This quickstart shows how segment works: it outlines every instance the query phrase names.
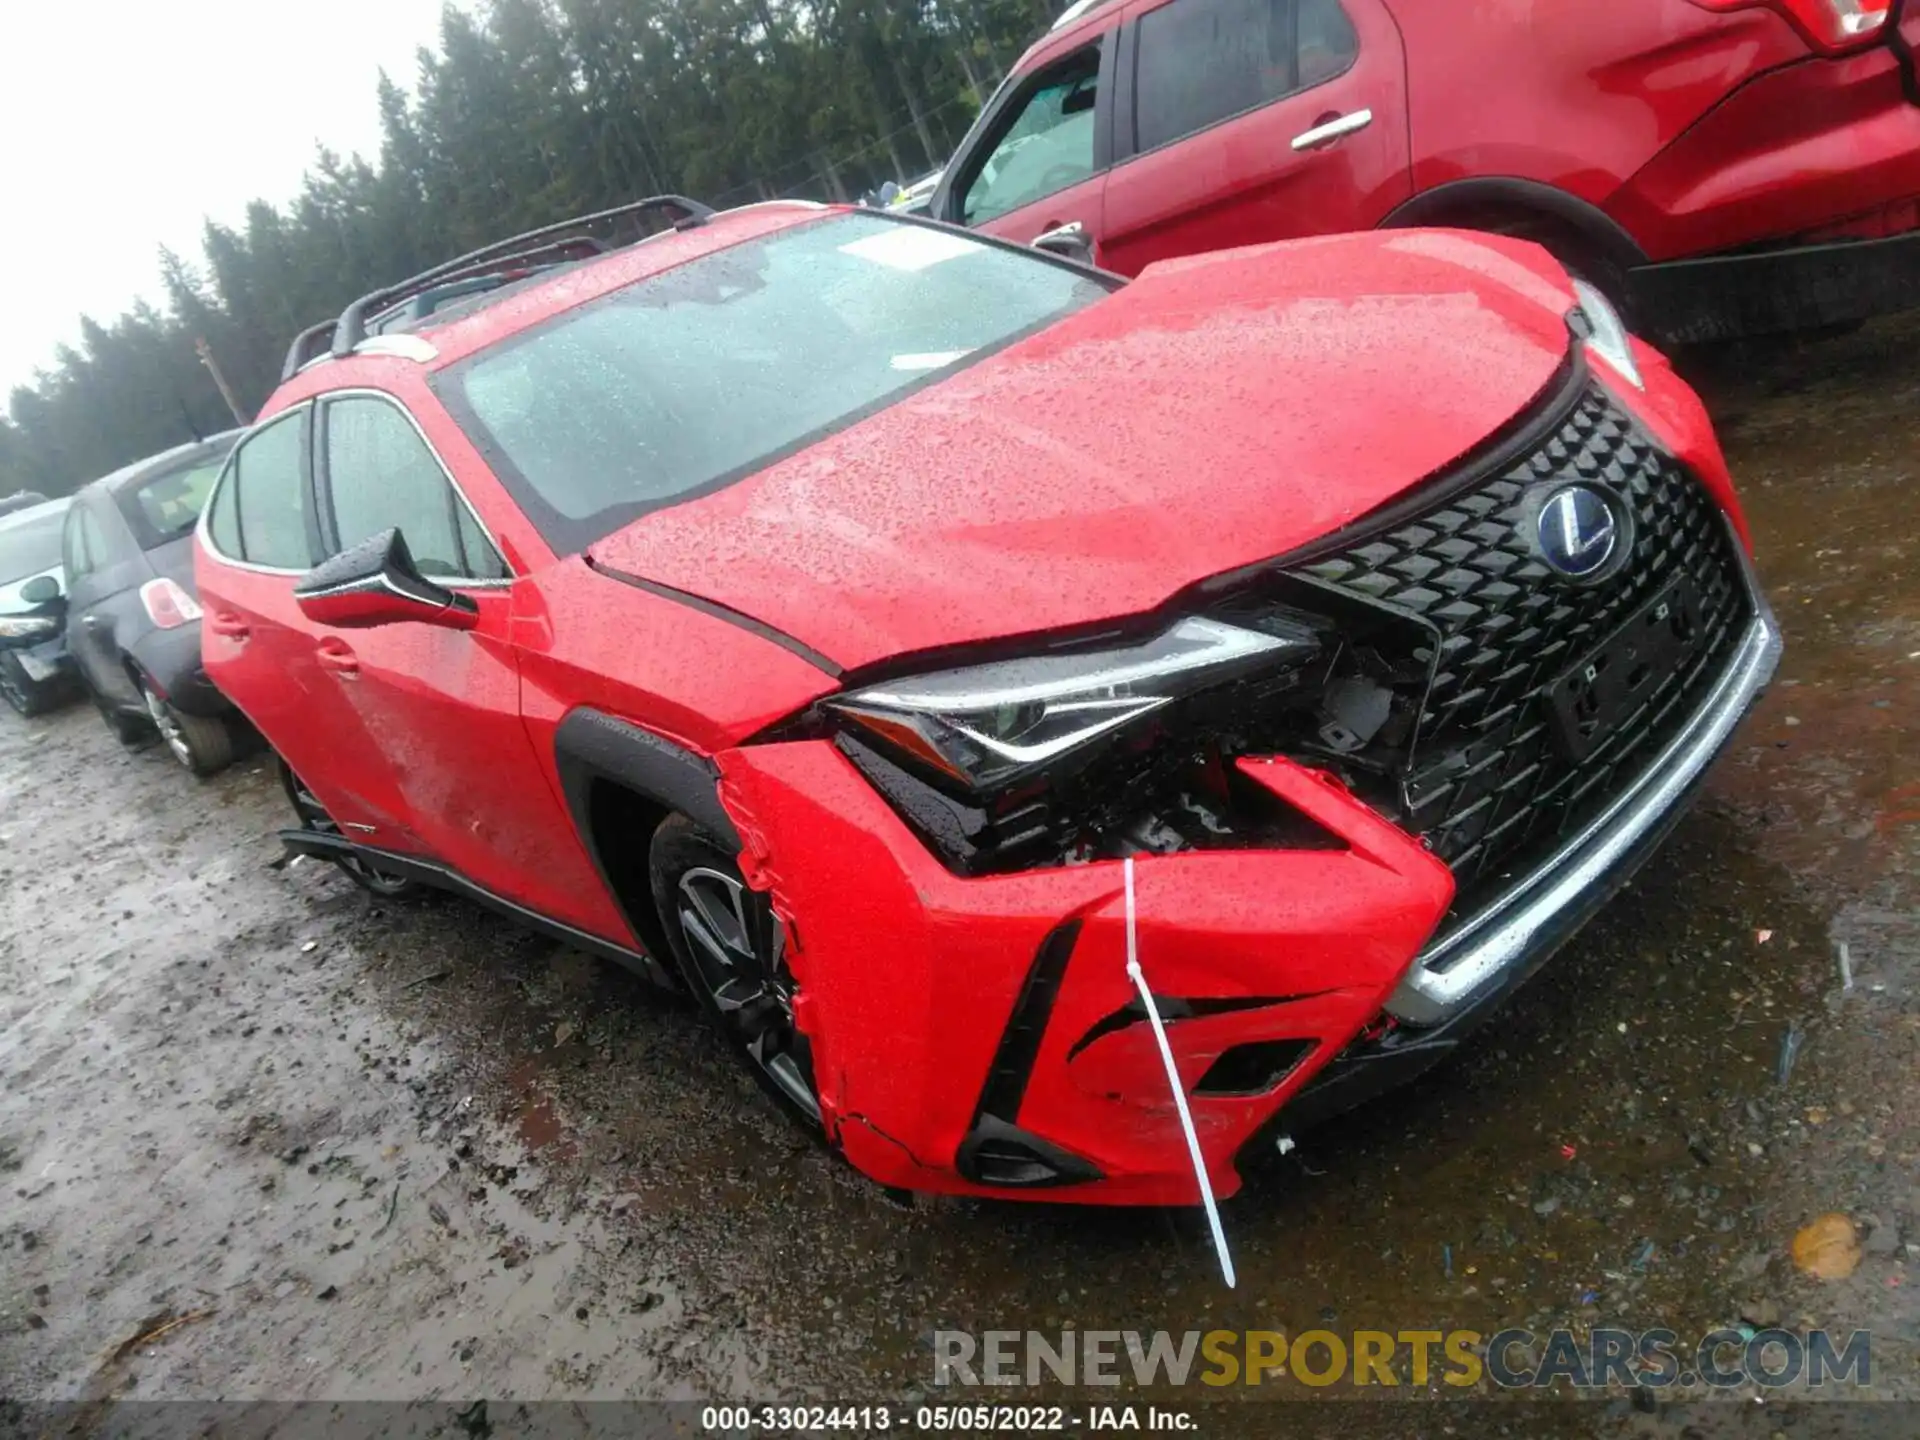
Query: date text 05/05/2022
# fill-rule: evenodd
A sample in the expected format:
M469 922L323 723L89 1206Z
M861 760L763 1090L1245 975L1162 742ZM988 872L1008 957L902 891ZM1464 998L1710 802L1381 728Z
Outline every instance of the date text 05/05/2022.
M731 1434L812 1432L882 1432L896 1430L928 1432L963 1432L1000 1431L1019 1433L1076 1430L1191 1432L1199 1427L1189 1410L1155 1405L1105 1404L1074 1407L1051 1405L978 1404L866 1405L719 1405L703 1407L700 1419L702 1431Z

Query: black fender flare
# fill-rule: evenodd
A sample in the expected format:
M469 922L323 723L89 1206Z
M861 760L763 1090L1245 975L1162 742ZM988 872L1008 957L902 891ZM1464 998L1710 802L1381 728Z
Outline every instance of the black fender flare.
M1473 177L1444 183L1415 195L1390 212L1380 223L1380 229L1447 224L1450 216L1490 211L1517 217L1537 214L1578 235L1611 267L1623 273L1649 262L1646 254L1628 231L1596 206L1554 186L1516 177Z
M618 717L585 707L572 710L557 727L554 743L555 763L564 798L577 834L605 888L645 949L651 978L668 989L678 988L675 969L649 895L644 902L644 914L637 913L628 887L616 882L616 866L604 852L592 818L595 787L603 782L626 790L667 813L683 813L735 850L742 844L736 829L719 800L717 768L710 759Z
M591 849L590 798L594 780L610 781L674 811L684 813L724 841L737 847L741 839L718 797L718 770L712 761L661 736L603 712L585 707L572 710L558 725L555 738L556 765L571 814Z

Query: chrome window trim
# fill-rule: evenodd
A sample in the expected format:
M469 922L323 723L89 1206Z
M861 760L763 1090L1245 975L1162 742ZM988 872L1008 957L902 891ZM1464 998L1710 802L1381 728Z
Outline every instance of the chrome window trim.
M300 402L250 427L231 448L197 521L194 533L198 542L211 557L235 569L261 574L298 577L312 569L293 569L255 564L229 555L212 542L210 522L219 496L232 479L236 461L243 447L258 435L312 408L313 401L309 399Z
M451 589L492 589L510 586L520 579L500 542L480 516L433 443L406 405L391 393L368 386L354 386L324 392L312 398L317 407L337 400L358 398L378 400L398 411L415 433L477 529L494 551L508 574L496 580L449 576L432 576L428 578Z

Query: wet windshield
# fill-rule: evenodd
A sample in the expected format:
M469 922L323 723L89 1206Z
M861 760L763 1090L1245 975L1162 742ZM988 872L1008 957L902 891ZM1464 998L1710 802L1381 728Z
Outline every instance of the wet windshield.
M59 567L61 563L61 540L66 507L62 505L20 512L0 520L0 584L11 584Z
M730 482L960 366L1109 293L1103 281L1055 263L949 230L867 215L836 215L721 250L606 295L450 369L438 382L449 407L499 465L503 479L558 551L577 551L643 512Z

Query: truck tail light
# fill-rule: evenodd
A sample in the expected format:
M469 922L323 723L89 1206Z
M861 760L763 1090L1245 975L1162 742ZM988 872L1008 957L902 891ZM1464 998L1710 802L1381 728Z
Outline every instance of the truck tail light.
M1767 5L1785 14L1820 49L1832 52L1851 48L1879 34L1886 27L1893 0L1693 0L1708 10L1724 12Z
M196 600L175 581L163 577L148 581L140 589L140 599L154 625L161 630L170 630L201 619L203 612Z

